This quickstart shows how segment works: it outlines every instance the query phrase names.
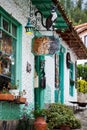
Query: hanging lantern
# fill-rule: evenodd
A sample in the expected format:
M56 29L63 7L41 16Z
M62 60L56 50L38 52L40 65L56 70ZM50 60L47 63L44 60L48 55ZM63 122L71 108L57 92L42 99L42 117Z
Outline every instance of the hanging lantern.
M34 27L30 22L30 18L28 18L28 21L26 27L25 25L26 34L33 34Z

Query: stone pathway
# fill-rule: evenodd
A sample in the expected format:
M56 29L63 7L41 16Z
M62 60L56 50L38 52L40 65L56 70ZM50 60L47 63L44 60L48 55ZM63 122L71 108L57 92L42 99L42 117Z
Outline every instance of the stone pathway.
M83 109L83 110L76 113L75 116L79 119L81 120L82 128L80 129L75 129L78 130L87 130L87 108Z

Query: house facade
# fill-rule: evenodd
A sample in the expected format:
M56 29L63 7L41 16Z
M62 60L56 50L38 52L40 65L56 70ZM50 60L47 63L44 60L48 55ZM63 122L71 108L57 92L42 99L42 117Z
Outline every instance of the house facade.
M77 101L77 91L75 87L76 73L76 63L77 59L83 59L87 58L87 51L81 40L71 24L59 2L56 0L49 0L46 2L42 0L42 4L39 0L31 0L31 4L28 0L23 1L9 0L8 1L4 0L0 0L0 50L1 56L5 55L7 59L7 63L2 62L0 68L0 73L2 80L4 77L4 81L0 83L0 90L2 94L3 88L7 88L10 82L17 85L18 92L15 93L15 99L19 92L25 92L23 96L24 96L29 105L29 111L30 111L39 105L40 109L46 107L49 103L58 102L70 105L70 101ZM9 101L11 102L0 100L0 120L8 120L19 119L21 115L24 104L21 104L21 102L17 103L14 101ZM56 22L54 21L55 25L51 25L51 29L47 30L48 28L42 24L41 15L43 15L43 23L47 19L50 14L51 5L56 6L56 13L57 15ZM35 28L32 35L27 35L25 31L25 27L29 16L31 16L31 22ZM37 13L37 17L34 13L38 11L42 13L40 14ZM30 9L31 6L31 11Z
M81 24L75 27L75 29L82 40L84 44L86 47L87 49L87 23L83 23L85 24ZM80 60L79 59L77 63L79 64L83 64L87 62L87 57L86 59Z

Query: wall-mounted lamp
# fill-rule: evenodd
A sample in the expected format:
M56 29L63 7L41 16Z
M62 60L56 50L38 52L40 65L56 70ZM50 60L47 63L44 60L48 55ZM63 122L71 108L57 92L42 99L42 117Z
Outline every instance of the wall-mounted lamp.
M33 24L32 26L31 19L31 15L32 17L31 12L31 8L32 10L31 5L31 0L29 0L28 7L29 5L29 14L28 21L25 27L26 34L33 34L34 26Z
M28 21L25 27L26 33L27 34L33 34L34 26L31 24L30 19L29 17L28 20Z

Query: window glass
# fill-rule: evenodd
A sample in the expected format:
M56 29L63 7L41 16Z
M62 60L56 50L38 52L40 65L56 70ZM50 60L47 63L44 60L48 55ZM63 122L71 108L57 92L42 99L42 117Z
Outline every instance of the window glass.
M0 89L4 87L2 86L8 87L8 83L10 82L14 82L15 78L14 80L15 74L14 76L15 62L15 46L13 45L16 45L16 40L13 40L13 38L5 33L6 32L2 32L2 38L0 40Z
M17 36L16 32L17 32L16 29L17 31L17 27L13 24L12 25L12 35L16 37Z
M3 29L4 29L9 32L10 31L9 28L9 22L4 19L3 20Z

